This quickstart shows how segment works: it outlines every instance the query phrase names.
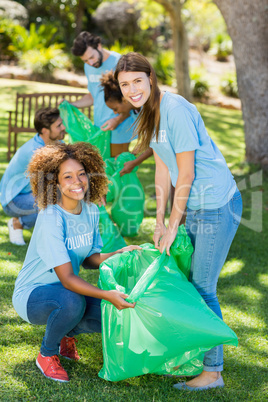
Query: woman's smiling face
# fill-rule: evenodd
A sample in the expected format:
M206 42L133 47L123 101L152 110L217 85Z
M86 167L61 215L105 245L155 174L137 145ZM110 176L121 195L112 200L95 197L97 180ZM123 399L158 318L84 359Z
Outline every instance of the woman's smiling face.
M142 72L131 72L121 71L118 75L118 80L120 87L122 93L125 99L128 101L136 108L142 107L147 101L150 95L151 91L151 80L146 73Z
M60 165L58 177L58 183L59 189L61 193L61 202L64 208L69 209L74 209L80 201L84 199L85 194L89 187L88 176L82 164L74 159L69 159L65 161Z

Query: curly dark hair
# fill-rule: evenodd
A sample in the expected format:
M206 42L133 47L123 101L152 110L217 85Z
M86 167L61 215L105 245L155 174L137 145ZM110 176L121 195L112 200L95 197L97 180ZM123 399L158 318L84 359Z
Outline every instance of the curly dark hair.
M76 38L73 43L73 45L71 49L72 54L76 56L83 56L83 55L86 51L88 47L92 47L93 49L97 49L98 45L101 44L101 38L98 36L86 31L82 31Z
M28 166L28 175L30 178L31 188L39 209L43 209L51 204L55 204L59 201L60 195L58 189L58 177L60 165L68 159L73 159L82 164L88 176L90 185L85 195L84 201L88 203L93 202L98 202L107 191L108 180L105 171L105 164L96 147L88 143L81 142L73 144L66 144L48 145L37 150L34 154Z
M111 99L116 101L120 103L122 103L123 97L120 87L117 80L115 79L113 71L112 70L102 75L100 79L100 84L103 88L104 90L104 94L105 102L106 102Z

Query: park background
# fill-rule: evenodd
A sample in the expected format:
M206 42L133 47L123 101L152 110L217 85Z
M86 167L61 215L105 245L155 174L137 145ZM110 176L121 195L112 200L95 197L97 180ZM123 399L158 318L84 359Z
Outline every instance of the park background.
M22 0L18 2L0 0L0 176L6 169L8 110L14 110L16 93L56 92L87 91L81 61L71 55L70 48L76 35L84 29L101 35L104 47L123 53L134 50L145 54L155 67L161 87L181 94L195 103L203 118L210 135L220 148L241 190L244 207L242 221L220 276L218 291L225 321L238 335L239 347L225 347L225 363L224 380L227 386L222 390L213 390L194 395L174 390L172 386L178 380L161 376L147 375L116 383L107 382L98 378L97 374L102 365L101 335L80 335L78 347L83 359L78 363L63 361L72 381L67 385L55 383L42 377L34 364L45 327L31 326L19 319L12 306L11 299L15 280L24 260L27 247L18 247L9 243L7 224L8 218L0 208L0 301L1 305L0 318L1 329L0 346L0 398L4 401L108 401L116 399L130 401L265 401L268 395L267 370L268 363L267 318L268 305L267 298L268 277L267 272L267 223L268 198L267 161L268 154L267 135L267 53L267 0L226 2L204 0L158 1L144 0L127 2L90 0ZM146 193L146 212L138 237L126 238L127 244L152 242L156 203L152 186L154 179L154 161L151 157L137 171ZM98 273L82 271L83 278L97 285ZM25 134L19 136L19 147L31 137ZM32 231L25 231L27 245Z

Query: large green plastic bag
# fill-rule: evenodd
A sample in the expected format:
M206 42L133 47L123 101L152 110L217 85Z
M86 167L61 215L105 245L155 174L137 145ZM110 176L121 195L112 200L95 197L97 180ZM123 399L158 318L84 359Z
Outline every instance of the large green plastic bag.
M177 235L171 247L171 253L177 265L184 274L188 280L189 276L191 267L191 261L192 261L191 257L194 250L191 241L190 237L188 236L184 225L180 225L178 229Z
M143 188L136 174L137 167L130 173L120 176L120 171L124 168L124 163L135 159L134 155L128 152L124 152L115 159L113 158L106 160L106 173L110 181L107 197L107 202L112 201L111 214L113 221L116 222L120 230L120 233L124 236L133 236L137 234L143 219L144 213L144 205L145 197Z
M172 255L161 254L151 244L144 244L140 250L115 255L104 262L100 268L99 287L105 290L116 289L129 294L128 301L137 303L135 307L119 311L109 302L102 300L101 304L102 312L103 365L99 374L101 378L111 381L117 381L147 373L183 375L190 375L199 374L202 370L204 352L220 344L237 345L238 341L235 334L206 304L192 284L188 282L185 276L178 267Z
M59 106L60 114L67 131L69 135L70 142L73 143L81 141L90 143L98 148L100 152L103 159L110 158L110 131L103 131L92 123L90 119L78 109L67 101L63 101Z
M120 234L118 229L114 223L113 223L108 214L104 206L103 205L100 207L98 207L99 211L99 229L103 244L103 246L101 252L103 253L107 253L115 251L121 248L126 246L126 242Z

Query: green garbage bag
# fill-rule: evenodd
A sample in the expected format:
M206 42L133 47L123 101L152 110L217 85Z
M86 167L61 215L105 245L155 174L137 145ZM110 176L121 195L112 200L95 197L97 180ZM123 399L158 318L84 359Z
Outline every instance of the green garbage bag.
M125 162L136 159L134 155L128 152L124 152L115 159L113 160L106 160L106 173L110 181L107 197L107 202L114 201L111 210L111 215L114 222L116 222L120 230L120 233L124 236L133 236L137 234L143 219L144 213L144 205L145 197L143 188L136 174L137 168L133 169L131 173L126 174L121 177L120 172L123 168Z
M122 236L121 236L117 227L112 221L109 216L103 204L101 207L98 207L99 211L99 229L103 244L101 252L103 253L107 253L115 251L121 248L126 246L126 243Z
M106 290L115 289L129 294L127 301L136 303L135 307L119 311L110 303L104 300L101 301L102 317L103 366L98 377L111 381L119 381L124 379L149 373L181 375L194 375L202 372L204 352L220 344L238 345L237 336L206 304L202 298L177 265L172 255L161 254L150 244L144 244L140 250L115 255L104 262L100 268L99 287ZM183 260L183 254L179 257ZM187 260L190 255L186 254Z
M185 275L188 280L189 276L191 267L191 261L192 261L191 257L194 250L191 241L190 237L188 236L184 225L180 225L178 229L178 232L176 237L171 247L170 251L177 265L180 269Z
M119 197L122 186L121 178L119 172L120 172L117 168L116 158L110 158L105 160L106 166L105 171L108 178L109 179L108 192L106 196L106 200L107 202L111 202L115 200Z
M62 119L67 131L69 135L70 142L73 143L81 141L90 143L98 148L104 160L110 157L110 131L103 131L92 123L90 119L78 109L67 101L63 101L59 106L60 115Z

